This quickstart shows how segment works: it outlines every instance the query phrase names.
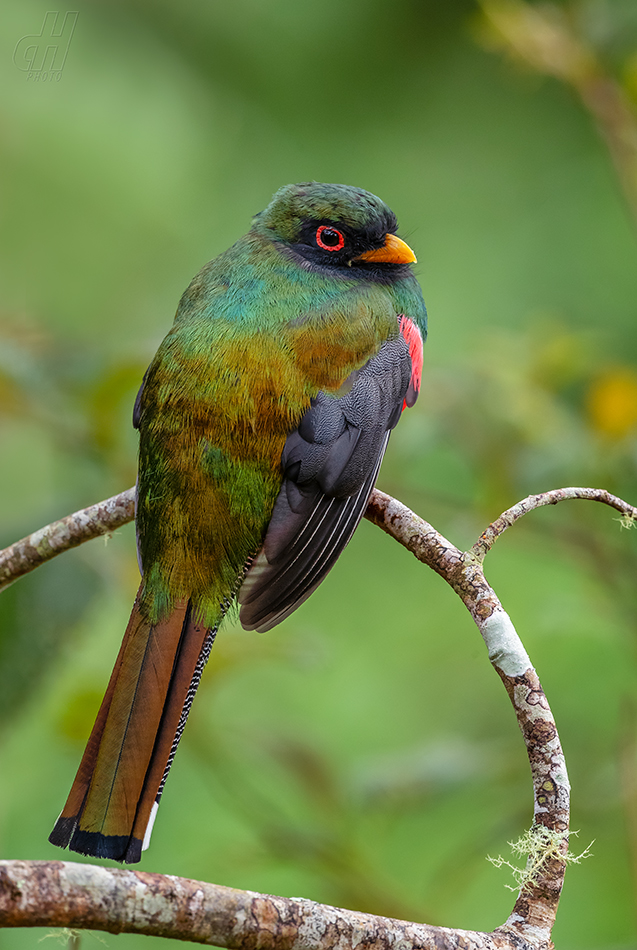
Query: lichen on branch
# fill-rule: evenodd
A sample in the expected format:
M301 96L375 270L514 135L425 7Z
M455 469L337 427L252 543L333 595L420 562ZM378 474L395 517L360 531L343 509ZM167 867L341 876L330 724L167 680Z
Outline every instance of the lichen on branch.
M0 926L55 926L144 933L244 950L266 945L273 950L326 950L356 947L360 950L394 950L406 946L427 950L504 950L548 950L567 864L570 788L557 728L538 677L511 620L484 576L482 561L497 537L521 516L539 507L569 499L593 500L615 507L632 526L637 509L602 489L566 488L528 497L506 511L486 529L471 550L464 553L398 500L374 489L365 516L442 577L460 597L481 632L491 662L507 690L526 745L534 790L534 815L532 827L512 848L528 856L527 869L518 869L520 892L509 919L491 934L453 930L366 915L299 900L263 895L161 875L60 862L0 861ZM65 550L112 531L134 519L134 488L48 525L0 553L0 587L5 586ZM513 864L499 857L493 863Z

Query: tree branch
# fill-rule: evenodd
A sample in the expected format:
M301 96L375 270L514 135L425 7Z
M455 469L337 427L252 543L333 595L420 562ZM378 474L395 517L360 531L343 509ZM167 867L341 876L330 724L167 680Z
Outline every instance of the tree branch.
M571 487L558 489L527 497L501 514L499 518L488 527L473 546L470 552L481 562L499 536L516 521L528 512L547 505L554 505L562 501L575 499L596 501L608 505L621 513L630 522L637 520L637 508L629 504L605 490L601 489Z
M548 950L566 866L570 787L555 722L537 675L511 621L483 574L482 559L502 532L530 509L572 498L593 500L610 505L631 520L637 516L637 509L601 489L567 488L528 497L505 512L487 529L469 552L462 552L431 526L394 498L374 489L365 515L449 583L470 612L486 643L490 660L506 688L523 735L531 768L534 793L534 833L536 873L523 885L507 922L491 934L454 930L392 920L319 905L309 901L263 895L167 876L62 862L0 862L0 926L61 926L144 933L249 950L266 945L274 950L321 950L328 947L356 947L389 950L397 945L439 950L446 948L506 948ZM59 553L129 522L134 516L134 488L45 527L0 553L0 583L5 586Z
M534 827L563 835L560 851L564 858L547 857L536 878L523 888L504 927L515 932L532 946L548 946L563 883L568 843L570 788L564 759L555 722L538 677L511 621L484 575L481 562L470 552L462 552L400 502L375 489L365 516L388 533L446 580L463 601L479 629L486 644L491 662L506 688L523 735L531 768L534 793Z
M505 945L486 935L394 920L318 904L310 900L276 897L165 875L66 862L0 861L0 924L5 927L50 926L146 934L243 950L280 947L286 950L327 950L355 947L359 950L397 950L407 947L437 950L444 947L491 950Z
M131 488L102 502L78 511L40 529L0 552L0 591L18 579L54 557L85 542L114 531L134 519L135 489Z

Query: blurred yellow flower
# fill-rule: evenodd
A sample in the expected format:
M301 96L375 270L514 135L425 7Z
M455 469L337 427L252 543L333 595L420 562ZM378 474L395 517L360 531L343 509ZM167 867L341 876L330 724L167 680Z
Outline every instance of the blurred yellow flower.
M609 437L619 439L624 437L637 426L637 372L628 367L616 367L607 371L592 384L587 396L587 409L590 423L595 430Z

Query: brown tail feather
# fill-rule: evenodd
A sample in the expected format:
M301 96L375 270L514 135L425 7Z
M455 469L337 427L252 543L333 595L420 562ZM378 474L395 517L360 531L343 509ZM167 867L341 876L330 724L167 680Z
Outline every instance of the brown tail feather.
M142 847L147 845L156 807L216 632L194 622L190 602L178 605L167 619L152 626L140 615L138 595L111 678L66 805L49 839L52 843L84 854L134 863L140 859Z

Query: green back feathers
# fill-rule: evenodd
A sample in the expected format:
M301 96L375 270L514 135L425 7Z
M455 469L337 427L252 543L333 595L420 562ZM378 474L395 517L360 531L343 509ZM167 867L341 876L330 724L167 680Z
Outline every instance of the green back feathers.
M415 253L395 235L396 218L381 200L358 188L309 182L281 188L244 237L200 271L182 297L174 324L146 373L133 416L141 435L136 517L143 578L116 665L71 793L50 840L83 853L136 863L147 844L161 794L219 623L240 587L241 621L246 629L270 629L309 596L333 565L363 514L389 435L405 405L413 405L419 388L422 351L412 320L425 332L425 308L411 268Z
M309 183L283 187L241 240L203 268L184 293L173 326L157 352L147 374L141 402L140 449L137 520L144 579L141 609L153 622L169 613L176 602L190 598L208 626L220 619L220 604L232 594L246 560L259 549L281 484L280 456L288 434L296 428L318 390L336 393L346 378L374 355L385 340L398 334L397 314L405 312L424 329L424 307L418 283L407 269L396 282L377 282L341 267L338 277L302 265L284 246L296 240L299 224L309 218L340 222L351 229L377 225L395 230L395 218L381 200L359 188Z

